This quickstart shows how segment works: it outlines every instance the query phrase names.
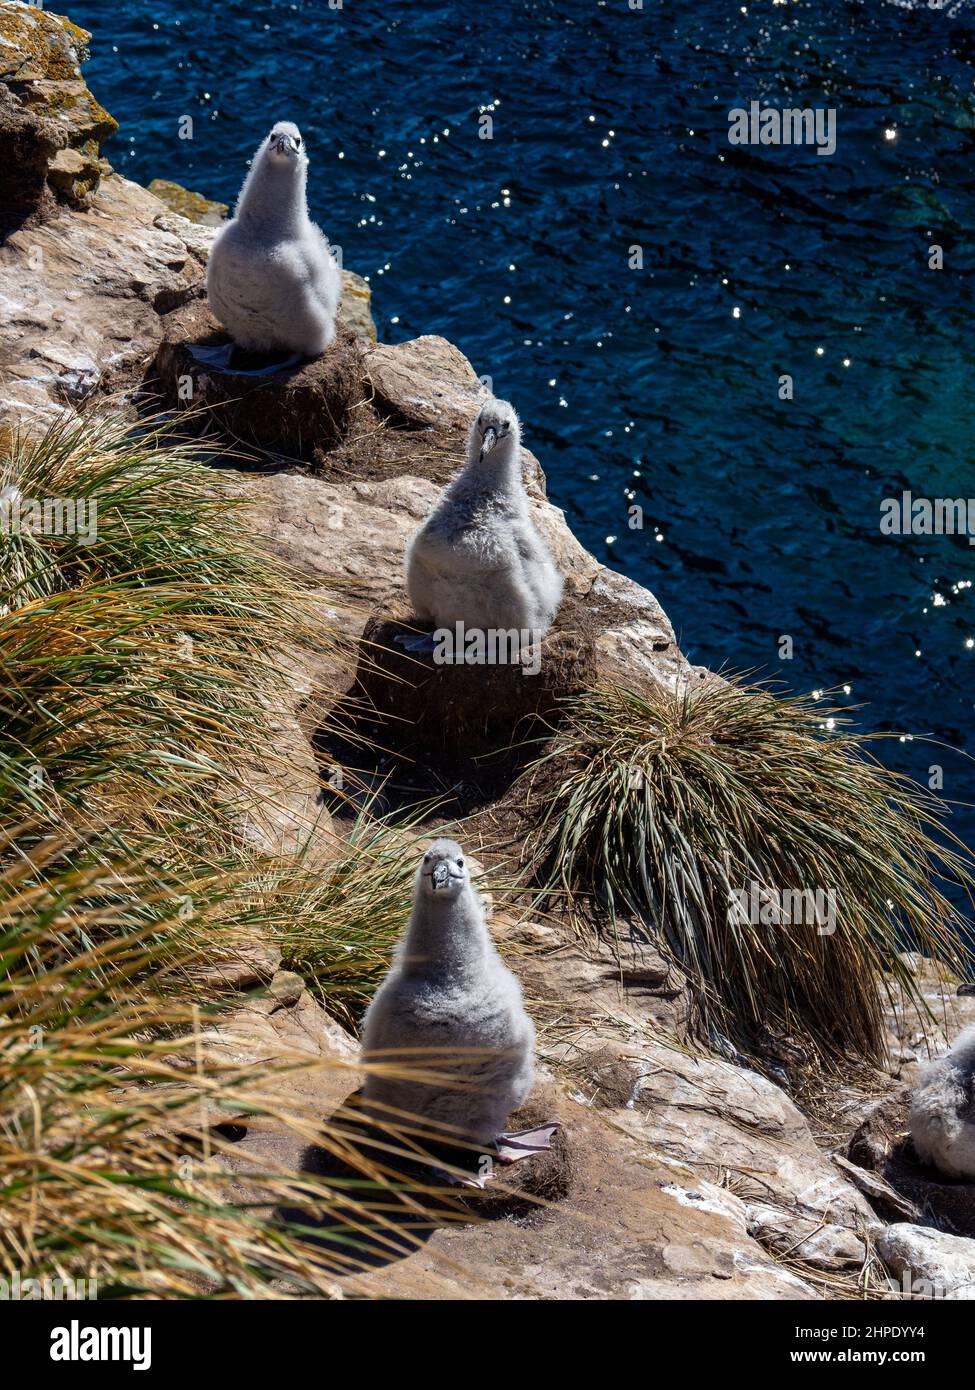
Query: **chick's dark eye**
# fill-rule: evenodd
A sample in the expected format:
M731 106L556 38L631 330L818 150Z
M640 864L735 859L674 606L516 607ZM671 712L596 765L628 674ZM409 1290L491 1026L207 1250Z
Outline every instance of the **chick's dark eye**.
M463 867L465 861L461 858L456 861L459 867Z

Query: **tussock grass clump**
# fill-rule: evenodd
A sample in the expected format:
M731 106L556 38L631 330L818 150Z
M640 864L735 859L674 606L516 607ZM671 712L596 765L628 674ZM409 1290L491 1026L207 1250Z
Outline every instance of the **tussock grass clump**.
M239 779L239 763L264 729L262 712L250 693L241 691L238 658L222 659L221 650L234 636L228 621L194 612L193 586L152 586L109 580L36 598L0 617L0 804L13 797L55 820L93 808L101 795L108 807L127 797L130 814L137 798L156 801L167 789L184 812L192 800L212 814L219 802L212 792Z
M410 915L416 857L406 851L404 834L360 816L340 854L332 863L320 869L311 883L306 876L297 882L287 872L275 882L273 919L279 926L276 935L286 965L304 978L316 989L327 1009L353 1030L388 969L390 954Z
M671 698L603 688L572 702L550 748L527 770L523 784L537 825L526 852L536 878L545 888L566 891L575 903L595 898L612 914L641 918L689 977L705 1028L754 1053L756 1041L770 1033L798 1039L821 1059L850 1053L879 1063L886 1051L882 990L897 982L922 1016L927 1012L900 951L914 948L964 972L970 956L964 944L966 921L943 891L953 883L971 898L973 860L943 827L943 804L925 788L885 768L869 755L869 739L846 731L840 714L803 699L780 699L761 687L714 681Z
M281 652L335 643L337 634L315 629L298 580L240 526L239 504L219 497L202 448L177 439L160 423L134 430L124 418L112 415L90 420L65 418L38 437L14 435L0 454L0 776L14 777L16 762L29 776L16 784L37 813L72 798L76 810L88 789L123 775L130 791L138 781L151 797L167 784L181 805L188 794L211 814L225 815L232 800L239 816L251 792L255 749L273 775L288 778L287 760L277 759L274 721L291 694Z
M213 453L176 435L164 420L142 422L137 429L121 414L108 412L99 416L64 415L41 434L13 433L0 450L0 498L7 499L7 513L23 523L4 530L2 570L18 606L45 594L110 578L140 579L144 584L185 583L195 586L200 610L240 618L243 609L254 620L247 644L252 651L267 646L267 627L257 619L287 619L287 601L295 582L241 530L235 519L240 504L217 496L207 464Z
M100 1296L271 1297L275 1286L321 1295L386 1228L390 1178L378 1162L350 1151L342 1129L296 1087L282 1103L281 1073L339 1062L283 1057L240 1069L205 1057L223 989L206 977L250 944L264 945L318 910L318 878L299 861L280 863L250 849L240 830L241 806L274 794L251 790L251 765L273 760L276 717L291 691L282 650L331 641L334 634L308 631L299 585L242 532L235 509L213 496L208 468L195 451L152 429L133 435L123 420L65 421L37 439L13 438L0 458L0 647L0 1279L95 1278ZM215 1121L243 1113L347 1156L354 1172L339 1182L288 1170L222 1172L227 1149ZM358 1000L382 948L385 883L377 870L370 909L363 878L344 935L355 942L342 987ZM14 507L57 499L97 503L97 520L83 532L9 524ZM272 1211L311 1209L326 1220L335 1237L326 1251Z
M99 1298L325 1296L385 1228L382 1171L361 1152L345 1184L258 1163L228 1167L234 1146L222 1137L221 1123L242 1117L336 1152L348 1153L341 1121L325 1124L313 1107L279 1099L282 1078L313 1067L309 1058L283 1057L245 1068L200 1061L201 1013L191 1002L153 984L155 971L174 967L172 942L165 958L133 930L100 940L94 873L65 867L27 905L8 873L0 881L0 1279L95 1281ZM325 1217L336 1234L327 1250L310 1243L300 1225L272 1215L290 1209L304 1222ZM134 900L151 899L154 889L142 865L132 862L125 877ZM71 933L97 942L65 959L57 947L69 920ZM209 927L219 940L219 918L214 916ZM316 1067L342 1065L319 1060Z

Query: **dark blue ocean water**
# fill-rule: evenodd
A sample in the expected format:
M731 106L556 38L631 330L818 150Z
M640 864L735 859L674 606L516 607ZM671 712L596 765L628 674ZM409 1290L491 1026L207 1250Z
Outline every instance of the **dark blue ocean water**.
M390 342L430 331L447 335L518 408L556 500L587 547L655 591L694 661L766 672L796 691L846 685L863 727L929 736L968 749L975 693L975 552L961 536L881 536L880 500L908 489L917 497L975 497L975 368L971 322L975 264L975 15L966 0L943 9L848 0L743 3L602 0L500 0L490 5L403 0L190 3L186 0L76 0L70 16L94 32L88 82L122 127L105 151L121 171L143 183L161 175L232 203L252 152L275 119L297 119L311 151L311 211L372 288L380 336ZM727 112L752 100L835 108L839 143L829 159L809 148L731 147ZM887 761L926 780L931 764L943 765L946 797L975 801L971 760L915 739L887 747ZM954 827L975 842L975 814L958 806ZM778 377L793 376L795 400L778 399ZM644 508L644 529L628 529L628 506ZM943 247L944 270L927 267L931 244ZM493 117L493 139L479 139L480 115ZM627 266L632 245L643 247L643 270ZM180 119L193 116L194 139L179 139ZM793 660L780 660L782 636L792 637Z

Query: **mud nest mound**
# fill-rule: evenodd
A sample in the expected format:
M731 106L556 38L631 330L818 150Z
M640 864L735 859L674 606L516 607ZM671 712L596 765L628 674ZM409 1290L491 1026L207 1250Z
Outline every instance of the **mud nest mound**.
M319 358L274 370L275 358L260 358L234 350L226 368L206 361L215 349L228 348L231 341L202 300L193 300L164 316L164 335L153 366L165 394L179 407L206 410L205 416L233 438L315 466L348 436L355 409L363 402L365 390L361 348L352 330L339 321L335 341ZM250 374L258 367L262 374Z
M511 662L491 665L475 660L461 664L438 664L432 654L409 652L394 640L400 634L416 635L417 621L404 617L370 619L361 638L355 682L349 695L383 724L385 737L390 744L423 742L429 761L453 765L460 756L479 756L531 736L538 722L557 723L563 699L590 687L596 679L595 626L583 602L567 595L552 628L542 641L540 654L526 664Z

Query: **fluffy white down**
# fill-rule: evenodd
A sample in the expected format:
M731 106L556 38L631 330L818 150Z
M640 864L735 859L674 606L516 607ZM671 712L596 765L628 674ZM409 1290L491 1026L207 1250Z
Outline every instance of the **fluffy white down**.
M415 1060L432 1068L431 1049L454 1061L451 1077L461 1085L441 1087L370 1073L365 1081L364 1097L375 1115L397 1111L429 1119L445 1127L445 1136L487 1144L503 1132L508 1115L523 1103L533 1082L535 1029L524 1008L520 984L498 955L489 934L481 902L473 887L461 847L451 840L436 840L424 857L416 874L411 920L392 967L365 1014L362 1027L363 1061L393 1061L376 1054L400 1053L397 1059L403 1065L402 1050L424 1049L428 1055ZM445 887L433 887L433 872L451 875ZM465 1065L464 1050L483 1050Z
M975 1182L975 1024L960 1034L948 1054L927 1066L913 1096L909 1122L911 1135L917 1154L948 1177L964 1179Z
M448 628L461 621L467 629L497 629L529 631L537 640L549 629L561 602L563 582L533 522L521 474L519 420L509 403L491 399L482 407L469 433L467 465L446 488L433 512L409 541L406 564L407 587L418 619Z
M207 295L212 312L240 348L256 351L285 350L311 358L323 352L334 339L336 314L341 295L341 277L325 236L308 216L306 200L307 158L298 128L289 122L278 122L257 150L237 202L234 217L213 242L207 269Z

